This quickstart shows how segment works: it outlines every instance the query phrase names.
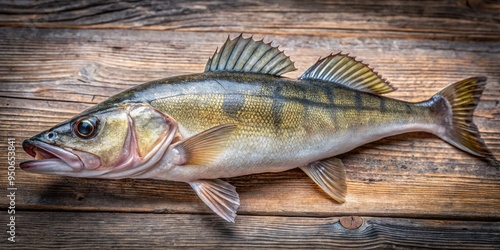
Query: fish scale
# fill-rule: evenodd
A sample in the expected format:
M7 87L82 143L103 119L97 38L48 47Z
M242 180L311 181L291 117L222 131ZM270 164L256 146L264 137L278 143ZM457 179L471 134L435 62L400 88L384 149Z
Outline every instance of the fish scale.
M291 137L302 130L306 130L315 133L330 128L336 128L355 129L360 126L370 124L365 131L371 133L375 132L369 127L377 127L379 123L384 126L391 121L395 123L416 122L427 123L432 122L431 117L426 115L429 111L423 107L414 106L413 111L408 111L405 106L406 102L400 101L341 87L324 87L316 86L307 88L293 80L279 79L265 75L244 76L245 82L237 81L229 82L224 80L225 84L237 84L260 85L260 91L256 93L234 92L216 94L195 94L170 97L155 100L151 104L174 117L189 130L191 135L215 126L228 123L238 123L239 127L244 128L249 127L248 131L259 127L261 133L267 132L272 136L278 136L286 131L285 136ZM191 84L202 86L206 83L202 80L193 79ZM335 96L332 103L327 97L327 92ZM341 130L331 129L332 136ZM220 79L232 76L220 74ZM234 101L234 95L239 99ZM383 103L383 109L380 108Z
M430 132L460 149L482 158L495 166L500 165L486 146L472 120L473 112L486 83L485 77L472 77L447 86L426 101L413 103L380 96L396 89L367 65L345 54L332 54L319 60L296 80L280 76L295 69L293 62L281 51L267 43L240 36L229 40L207 62L204 73L166 78L143 84L118 94L70 119L23 142L23 149L36 160L21 163L21 168L31 172L83 177L116 179L127 178L154 179L187 182L203 202L226 221L233 222L240 202L235 187L219 178L225 178L267 172L279 172L299 167L333 199L340 203L344 203L347 192L345 168L341 160L335 157L359 146L388 136L415 131Z
M244 157L247 152L251 151L267 156L260 162L255 162L251 169L264 172L271 170L265 165L275 161L289 165L300 162L301 154L290 155L288 161L284 161L275 155L284 149L293 152L306 150L317 145L333 149L338 148L342 141L331 138L344 138L352 136L352 132L356 132L357 137L363 137L367 134L378 134L377 129L387 130L388 121L398 124L402 122L402 117L399 122L394 120L397 115L406 112L398 101L387 100L387 110L379 115L373 113L376 108L366 105L373 103L379 106L381 98L378 96L362 93L363 105L360 110L356 110L354 90L342 88L331 88L338 97L335 104L329 104L327 98L323 98L321 103L306 97L311 97L324 95L325 88L319 87L305 89L294 81L283 79L275 79L271 77L255 75L255 78L246 77L247 83L235 82L231 84L247 84L256 85L260 82L267 82L260 78L267 78L269 83L261 85L259 94L232 93L216 95L183 96L161 99L152 103L156 107L176 118L185 130L185 136L189 137L209 128L222 124L231 123L236 123L239 129L235 134L227 139L229 145L237 144L241 141L252 141L263 136L269 138L264 147L259 143L253 144L249 142L245 144L249 148L239 148L238 152L228 154L220 164L225 166L228 161L238 162L236 158ZM236 117L223 111L222 105L231 106L225 99L232 95L239 95L244 96L244 104L238 103L233 104L241 107ZM273 110L273 105L276 95L277 83L287 87L281 88L279 98L284 100L284 106L278 111L284 114L280 124L275 124L277 110ZM205 84L193 79L193 84ZM236 173L226 172L227 178ZM351 135L346 136L345 131L351 131ZM279 165L276 171L280 170L283 166ZM362 111L370 112L368 114L360 113ZM225 75L218 75L223 80ZM309 112L304 112L306 106ZM341 117L335 121L334 117ZM204 121L202 124L196 121ZM397 111L393 113L387 111Z

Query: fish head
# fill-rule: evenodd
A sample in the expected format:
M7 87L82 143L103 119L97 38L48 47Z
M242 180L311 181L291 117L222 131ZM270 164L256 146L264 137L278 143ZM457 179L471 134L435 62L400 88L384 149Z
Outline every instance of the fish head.
M30 172L81 177L106 178L116 179L131 177L146 171L162 158L161 157L177 133L177 124L173 119L147 104L139 103L132 103L115 106L92 112L86 112L35 136L23 142L23 149L36 160L24 162L20 164L21 169Z

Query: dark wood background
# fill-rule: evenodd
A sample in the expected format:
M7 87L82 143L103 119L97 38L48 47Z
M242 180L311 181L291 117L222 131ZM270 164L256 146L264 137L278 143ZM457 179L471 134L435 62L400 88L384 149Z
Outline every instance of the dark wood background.
M320 57L338 51L349 52L373 66L399 89L388 96L410 101L425 100L447 84L469 77L480 75L488 77L488 84L475 113L475 121L485 141L496 157L500 159L500 2L491 0L423 1L376 1L356 0L334 1L275 1L271 4L259 0L217 1L5 1L0 2L0 124L1 199L0 225L8 224L7 176L7 138L16 138L17 163L31 158L22 151L21 141L72 116L118 92L147 81L177 75L201 72L208 58L229 34L233 37L241 33L279 45L295 61L298 71L286 75L295 78ZM340 156L347 168L348 192L345 205L336 204L299 170L234 178L227 180L238 189L242 202L235 224L226 223L211 212L186 184L151 180L98 180L31 174L16 169L16 243L7 243L7 226L0 226L1 248L73 247L87 249L93 247L169 248L174 247L269 247L330 248L345 247L372 248L376 247L489 248L500 247L500 180L499 169L456 149L434 136L423 133L413 133L388 138L364 146ZM351 229L350 220L363 222L359 228Z

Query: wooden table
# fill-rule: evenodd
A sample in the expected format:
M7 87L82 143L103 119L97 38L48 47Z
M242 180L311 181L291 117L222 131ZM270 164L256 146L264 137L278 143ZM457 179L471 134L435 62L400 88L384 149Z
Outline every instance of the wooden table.
M121 91L146 81L178 75L202 72L207 59L229 36L234 37L241 33L278 45L296 62L297 71L285 76L297 77L320 57L338 51L348 52L367 62L400 89L388 96L409 101L425 100L447 84L472 76L485 75L489 80L474 117L485 141L496 157L500 159L500 5L498 1L465 0L457 1L278 1L272 5L261 1L154 1L66 1L0 1L0 142L1 182L2 191L0 221L2 228L0 249L66 247L87 249L99 246L105 248L196 247L217 248L266 247L333 248L344 247L373 248L377 247L488 248L500 247L500 180L499 169L456 149L434 136L422 132L390 137L364 146L340 156L347 168L348 193L344 205L336 204L300 170L238 177L227 180L238 189L242 202L235 224L227 223L212 213L186 184L151 180L102 180L31 174L15 169L15 243L8 242L9 205L7 175L8 138L15 138L16 164L30 158L22 149L22 140L65 120Z

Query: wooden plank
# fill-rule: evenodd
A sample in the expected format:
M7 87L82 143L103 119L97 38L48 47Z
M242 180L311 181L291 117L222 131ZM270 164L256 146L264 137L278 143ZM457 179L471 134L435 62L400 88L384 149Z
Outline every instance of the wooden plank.
M64 120L120 91L150 80L177 75L202 72L206 60L228 35L255 34L257 39L273 40L291 56L299 70L286 75L296 78L319 57L342 50L368 62L400 89L389 96L410 101L424 100L449 83L481 74L490 79L475 114L475 121L490 149L500 159L500 24L498 20L500 2L486 0L426 1L280 1L269 4L262 0L212 1L70 1L45 0L41 1L0 1L0 146L0 162L7 162L7 138L16 138L16 163L30 158L21 149L21 141ZM348 191L346 204L336 204L299 170L239 177L226 180L237 187L242 203L235 224L226 223L210 211L186 184L151 180L101 180L30 174L16 169L16 244L7 245L5 240L0 241L0 249L15 247L21 249L67 247L87 249L95 246L130 248L158 247L254 248L258 247L331 248L347 247L366 248L497 248L500 244L500 181L499 170L446 144L433 136L421 132L387 138L364 146L340 156L347 167ZM365 222L359 229L347 230L339 222L339 216L360 215ZM0 210L7 210L8 200L0 198ZM0 174L0 186L7 187L7 178ZM1 223L8 222L7 213L0 217Z
M202 72L206 60L225 39L227 34L132 30L93 30L0 28L0 32L6 35L0 37L0 97L0 141L5 142L7 137L16 137L18 161L30 159L21 149L22 140L65 120L111 95L145 81L181 74ZM294 170L281 173L256 175L234 178L227 180L238 188L242 203L239 211L240 215L319 216L360 215L428 218L499 219L500 215L500 180L498 170L475 158L452 147L433 136L421 132L388 138L362 147L342 156L348 172L348 192L346 204L338 205L323 193L300 171ZM490 78L476 113L475 120L486 142L495 155L500 158L500 117L499 113L500 85L500 49L497 42L430 41L422 40L342 38L313 37L296 35L277 35L272 37L294 59L299 70L287 76L296 77L319 57L340 49L358 56L374 66L400 89L389 96L412 101L424 100L447 84L473 75L484 75ZM114 181L35 175L18 170L16 179L19 190L17 203L22 209L88 211L156 212L176 213L212 213L185 184L147 180L118 180ZM6 162L6 147L1 147L0 161Z
M263 174L229 179L230 183L236 186L241 198L241 204L238 215L314 216L365 215L422 218L475 219L499 219L498 177L494 171L484 174L492 177L451 174L427 174L418 178L412 177L428 169L421 167L410 171L401 170L401 174L387 173L356 173L349 169L348 176L348 194L345 205L336 204L299 171L289 171L278 174ZM216 217L198 198L187 184L146 180L110 180L80 179L51 176L37 176L18 171L16 179L17 193L16 202L18 208L25 210L109 211L120 212L206 213ZM357 169L364 167L356 165Z
M63 1L50 0L41 2L23 1L1 1L0 6L0 25L14 27L51 28L67 28L138 29L208 32L242 32L266 34L284 34L344 37L361 37L431 39L499 40L500 24L498 20L500 5L498 1L477 0L446 1L355 1L345 0L332 2L319 0L305 1L277 1L273 5L264 0L212 1L120 1L116 0L103 2L98 0L76 1Z
M120 30L61 30L0 28L1 37L0 58L1 67L0 78L2 82L1 96L93 103L97 103L118 92L147 81L176 75L203 72L207 58L212 55L215 49L222 45L228 34L222 33L214 33L204 34L201 39L199 33L183 32ZM452 82L468 77L482 75L489 78L489 84L483 96L482 101L493 101L493 109L496 101L494 94L500 90L498 73L500 48L497 42L482 42L474 43L459 41L439 41L392 39L371 39L314 37L294 35L277 35L266 37L266 41L275 41L295 62L299 70L285 75L289 77L297 77L316 61L320 57L335 52L342 51L358 57L377 69L382 75L399 88L388 96L413 101L420 101L428 98L441 88ZM478 116L493 116L489 113Z
M69 247L73 249L106 248L200 248L285 248L330 249L339 247L368 249L377 248L415 248L488 249L496 248L500 243L499 222L477 222L364 217L362 226L352 230L344 228L337 217L325 218L240 216L235 224L227 223L211 216L201 215L187 215L103 213L43 212L23 212L16 217L16 243L11 244L3 243L3 247L14 247L18 249L45 249L57 247Z

